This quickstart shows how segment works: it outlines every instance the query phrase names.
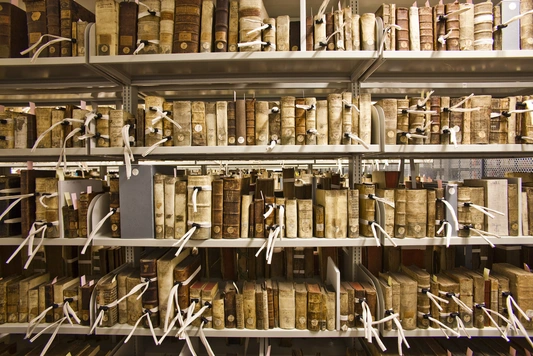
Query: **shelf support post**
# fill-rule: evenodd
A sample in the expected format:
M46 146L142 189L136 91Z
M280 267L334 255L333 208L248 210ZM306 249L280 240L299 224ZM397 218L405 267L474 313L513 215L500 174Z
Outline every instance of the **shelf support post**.
M349 178L349 189L353 189L356 183L361 183L363 177L362 160L360 155L355 154L350 156L349 161L349 172L348 170Z
M123 110L124 110L136 116L136 112L138 103L138 91L137 87L131 86L123 86L122 88L123 100L122 105L123 103Z

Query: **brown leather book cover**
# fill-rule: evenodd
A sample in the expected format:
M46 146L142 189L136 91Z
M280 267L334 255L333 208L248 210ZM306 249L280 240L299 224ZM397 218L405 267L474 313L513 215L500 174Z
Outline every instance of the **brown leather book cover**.
M137 46L137 21L139 5L136 3L127 1L119 3L119 42L118 46L119 50L118 55L132 55Z
M199 279L200 275L201 274L197 274L193 280L187 284L183 284L200 266L201 259L199 255L189 255L174 268L174 283L182 283L178 290L178 303L182 311L189 306L190 298L190 287L195 281Z
M436 236L436 191L433 189L428 189L427 192L427 229L426 234L428 237L432 237Z
M475 271L470 270L463 266L458 268L458 270L471 278L473 282L473 306L485 303L486 292L485 285L485 280L482 274ZM484 328L485 324L485 319L487 319L484 312L479 308L473 308L474 314L473 326L480 329ZM490 281L486 281L489 283L488 293L490 298ZM484 305L490 306L490 302Z
M433 30L433 9L428 6L418 7L419 24L420 38L420 49L423 51L433 51L434 47Z
M266 319L263 311L265 307L263 299L263 294L262 283L256 283L255 288L255 294L256 316L256 326L258 330L268 330L268 314ZM266 329L265 327L266 324Z
M396 30L396 50L402 51L405 50L409 50L410 46L409 45L409 9L405 7L396 7L396 24L402 28Z
M435 114L431 114L431 122L430 131L429 136L430 134L429 144L441 144L441 133L440 135L441 128L441 98L438 96L431 96L429 100L430 110L435 112Z
M87 237L87 221L88 207L93 198L98 194L94 193L88 193L84 192L79 195L78 202L78 221L79 237Z
M238 50L237 44L239 40L239 4L238 0L229 0L229 14L228 37L228 52L237 52Z
M152 309L158 306L158 292L157 269L157 261L165 251L160 249L157 249L140 258L140 276L143 280L156 278L156 281L150 281L148 287L142 297L142 301L143 309L148 310ZM154 311L149 316L153 325L159 325L159 311ZM148 321L144 319L143 326L148 328Z
M63 291L67 289L79 285L80 281L79 277L72 278L74 277L66 277L57 281L53 286L53 303L58 304L63 303L64 299ZM53 311L53 317L54 321L61 319L64 315L63 308L55 308Z
M433 38L434 40L434 50L439 51L446 50L446 44L439 41L439 37L446 35L446 20L443 16L445 15L445 4L438 4L433 7L433 12L434 34Z
M483 2L485 3L474 4L473 15L466 18L467 20L471 20L473 24L473 50L493 50L493 6L492 2ZM465 16L473 11L470 10L460 15L462 20L464 15ZM460 22L460 29L465 26L464 22ZM461 50L465 50L462 47Z
M246 125L246 145L256 145L255 129L256 131L255 124L255 99L245 99Z
M300 22L298 21L291 21L290 23L290 27L289 31L290 35L290 50L293 51L299 51L300 49ZM311 47L312 45L312 37L308 37L310 33L306 32L306 45L309 38L311 41ZM311 22L311 36L312 36L312 21ZM311 20L313 18L309 17L310 21ZM308 23L306 20L306 27ZM306 29L309 30L308 26ZM311 49L313 48L309 49L307 50L313 50Z
M247 119L246 102L243 98L236 101L236 145L245 145L247 144L246 140L247 136Z
M211 238L217 239L221 239L223 236L223 211L225 211L223 204L223 198L224 196L223 191L224 183L222 179L215 179L212 183L212 232Z
M128 293L127 286L127 277L135 270L132 268L126 268L119 272L117 276L117 298L120 299L124 297ZM124 324L128 322L128 303L124 301L118 304L118 324ZM140 276L136 283L140 283Z
M50 128L52 123L52 118L51 114L52 112L52 108L38 107L35 109L36 117L36 132L37 136L41 136L44 132ZM51 144L52 140L51 132L49 130L43 137L36 148L51 148Z
M227 52L228 42L229 16L229 0L216 0L215 21L214 29L215 33L214 37L215 41L215 52Z
M444 273L439 273L432 276L430 283L431 293L439 296L441 292L445 293L449 293L450 297L443 297L449 302L447 303L440 301L438 303L442 309L442 311L433 303L431 303L431 313L433 317L449 327L455 327L457 326L455 318L451 317L448 313L456 313L459 311L459 307L451 298L451 293L456 295L459 294L459 284ZM437 323L431 323L431 327L437 327Z
M307 293L307 329L311 331L318 331L322 329L320 324L322 319L323 305L323 301L321 289L319 284L313 283L306 283Z
M175 0L161 0L161 13L159 27L159 54L168 54L172 53L174 32L175 8Z
M366 281L362 281L361 283L360 281L361 286L364 288L365 292L365 297L373 318L374 320L376 317L378 312L377 307L377 300L378 298L376 288L370 283Z
M14 287L9 287L13 284L17 284L25 277L14 275L10 275L0 280L0 324L8 323L8 310L11 311L10 304L14 304L14 297L10 297L13 299L12 303L9 303L9 290ZM18 309L18 301L16 305ZM18 320L18 314L17 317Z
M233 239L240 237L240 225L241 219L240 214L242 187L242 179L238 177L223 177L223 228L223 238Z
M140 290L135 293L127 297L125 301L121 302L126 305L127 311L127 321L126 319L127 324L133 326L142 315L143 314L142 299L138 298L141 292ZM141 282L140 275L140 271L136 269L129 274L126 278L126 292L128 293Z
M207 303L212 305L215 298L218 292L218 282L214 281L208 281L203 287L201 293L201 305L207 305ZM208 320L208 323L204 326L208 328L213 328L213 307L206 309L202 315Z
M325 226L324 222L324 218L325 208L321 205L314 205L313 210L314 208L314 233L313 233L315 237L325 237L324 234Z
M3 3L0 11L0 15L2 19L3 30L0 34L0 58L20 58L23 56L19 53L27 48L28 36L28 28L26 18L26 12L18 7L10 3Z
M368 195L377 193L375 192L376 186L373 184L357 184L355 188L359 190L360 195L359 200L359 206L360 218L370 222L375 220L375 200L368 198ZM370 225L364 222L360 222L360 235L367 237L372 237L373 235L372 229Z
M236 291L233 282L229 281L225 285L223 290L224 302L225 328L237 328L237 323L236 315L237 317L236 304Z
M474 290L473 283L473 279L469 276L457 270L447 270L443 272L446 274L453 280L459 284L459 299L467 305L470 306L474 306L473 291ZM459 310L460 316L466 328L473 327L473 314L461 308Z
M334 36L332 36L332 35L334 31L334 12L330 12L325 14L326 18L326 38L329 38L326 45L326 50L335 50L335 45Z
M307 289L305 283L294 283L295 299L295 328L299 330L303 330L307 329L307 314L308 316L307 309L308 305L307 304Z
M355 315L362 315L362 307L361 303L357 302L355 298L356 289L363 292L362 297L364 299L364 291L358 282L348 282L344 281L340 283L344 289L346 293L347 303L347 312L346 325L351 328L356 326ZM363 325L358 320L358 327Z
M490 122L490 126L489 143L494 144L504 144L508 143L508 122L512 121L515 117L511 118L511 116L507 117L502 113L510 111L509 106L510 102L509 98L492 98L491 103L491 112L495 114L499 114L499 116L492 117L491 114Z
M236 145L236 102L234 101L228 101L227 106L227 123L228 133L227 131L228 139L228 145Z
M175 33L172 53L197 53L199 49L200 19L201 0L186 0L184 1L177 1L175 15L176 16L174 33Z
M79 301L79 304L81 325L88 326L90 325L90 303L91 295L95 287L96 281L90 280L84 285L80 287L81 291L81 301Z
M268 143L274 141L277 143L281 143L281 119L280 106L279 102L269 102L269 108L270 112L269 117L268 130L269 134Z
M95 21L95 15L80 4L72 0L59 0L60 8L60 36L68 38L74 38L73 29L72 24L78 22L79 20L94 23ZM73 42L69 41L62 41L60 44L61 49L60 54L61 57L69 57L78 55L73 50ZM50 56L59 56L59 50L57 55L50 50ZM47 13L47 21L51 20ZM48 28L50 31L50 24L48 21ZM56 33L49 32L49 34L54 34Z
M58 221L59 219L59 201L57 196L48 198L45 198L47 207L41 204L40 201L41 196L51 195L58 192L58 183L57 178L53 177L46 178L44 177L37 177L35 180L35 194L36 192L35 201L35 219L49 222ZM47 228L46 233L46 237L59 237L59 230L58 226L52 226Z
M247 329L257 329L256 310L255 289L255 285L256 285L255 281L245 281L242 290L243 297L244 315L244 327Z
M119 185L119 178L115 176L110 178L109 181L110 190L109 194L110 198L110 209L118 209L114 214L110 216L111 230L111 237L116 238L121 238L120 219L120 209L119 211L120 206Z
M193 313L197 313L201 308L202 305L201 300L201 293L203 288L207 283L204 281L200 281L198 280L191 284L191 285L189 289L189 295L190 299L188 305L192 303L194 300L195 304L195 307L193 311ZM199 318L192 322L193 327L194 326L200 326L201 322L201 318Z
M460 28L459 14L446 17L446 34L451 32L450 36L446 39L446 48L448 51L452 50L456 51L460 50L459 41L460 36L460 32L459 28ZM460 6L458 1L454 1L456 2L445 4L445 13L448 14L455 11L459 10Z
M265 224L263 215L264 213L264 200L262 199L254 199L254 237L257 238L265 238Z
M46 11L47 7L45 0L26 0L24 3L26 7L27 28L28 38L27 36L28 44L27 48L36 43L40 39L42 35L46 34L48 30L47 25ZM39 56L42 57L48 57L48 49L44 49ZM33 56L37 49L35 49L29 52L29 57ZM41 43L41 45L47 44L48 39L44 38ZM59 4L57 6L59 10Z

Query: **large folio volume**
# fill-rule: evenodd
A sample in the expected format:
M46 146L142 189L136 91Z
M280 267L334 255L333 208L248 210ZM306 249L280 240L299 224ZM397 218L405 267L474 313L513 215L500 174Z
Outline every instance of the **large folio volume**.
M19 53L24 50L28 43L28 27L26 23L26 13L18 7L9 3L2 3L0 7L0 16L3 30L0 33L0 58L18 58L23 56Z
M261 41L261 31L255 31L250 34L250 31L260 27L263 20L269 17L263 5L263 0L241 0L239 3L239 42L241 43ZM249 46L241 47L240 51L261 51L261 44L255 44Z
M137 26L138 4L134 2L125 1L119 3L119 50L118 54L123 55L127 55L132 54L136 48L137 38Z
M175 15L176 19L174 25L174 36L172 53L197 53L199 49L200 17L200 12L201 0L185 0L183 1L177 1Z
M118 3L113 0L96 0L95 14L96 20L96 33L97 55L118 55L118 25L119 7Z
M187 224L189 229L195 226L197 227L190 239L207 239L211 238L211 207L212 203L211 176L208 175L204 176L188 176L188 187L187 185L188 195L187 201L188 209L188 220ZM192 199L194 195L196 199Z

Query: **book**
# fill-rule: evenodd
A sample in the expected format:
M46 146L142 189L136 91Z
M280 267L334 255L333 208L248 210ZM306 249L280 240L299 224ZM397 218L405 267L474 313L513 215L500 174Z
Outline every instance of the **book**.
M95 14L94 14L82 5L73 0L59 0L60 10L60 33L61 37L70 38L75 38L73 23L77 23L79 21L83 21L93 23L95 22ZM78 55L74 49L77 42L69 41L62 41L60 44L60 57L69 57ZM57 55L52 55L52 51L50 51L50 56L59 56L59 51L57 51ZM47 32L50 34L56 34L52 32ZM49 20L49 16L47 16L47 20ZM50 30L50 26L48 23L48 27Z
M236 102L234 101L230 101L228 102L227 103L227 144L230 145L236 145Z
M407 189L406 192L406 233L405 237L412 237L421 238L427 236L427 194L426 190Z
M390 277L398 283L400 284L400 302L399 309L401 325L406 330L414 330L417 325L417 282L405 274L397 272L389 272Z
M224 329L225 325L225 317L224 302L224 298L223 291L219 290L216 294L212 301L212 327L216 330L220 330Z
M174 34L172 53L198 53L199 49L199 41L201 17L201 0L187 0L176 2L175 13Z
M255 124L256 126L255 111L255 107L256 99L246 99L245 101L246 133L246 145L255 145L256 143Z
M80 282L79 277L66 277L59 280L53 285L53 304L59 304L63 303L64 299L64 295L63 294L64 290L68 289L74 286L78 286ZM53 312L53 320L56 321L60 319L64 316L63 308L55 308Z
M482 206L502 213L505 215L493 214L494 219L484 215L484 226L488 232L501 236L505 236L509 235L508 198L508 183L506 179L485 179L477 180L469 179L465 181L465 186L482 187L484 197Z
M460 9L460 5L459 2L453 2L445 5L445 11L446 19L445 32L446 34L450 33L446 41L446 50L450 51L451 50L456 51L460 50L459 42L460 34L460 27L459 14L449 15L451 13L456 11Z
M20 113L12 113L11 115L13 122L13 147L18 149L23 148L31 148L36 140L36 120L35 115ZM8 145L11 143L7 142L5 143Z
M39 273L28 277L24 279L19 282L19 292L18 315L18 322L23 323L30 321L31 319L28 318L30 310L29 305L30 300L28 294L30 290L46 282L50 279L50 273Z
M216 104L216 146L228 146L228 105L229 103L225 101L217 101Z
M432 51L434 47L433 28L433 9L429 6L424 6L418 8L420 44L420 49L426 51ZM425 4L428 5L428 3Z
M279 297L279 325L281 329L294 329L296 325L296 316L295 309L296 311L295 291L293 283L278 281Z
M211 238L217 239L221 239L223 236L223 198L224 196L223 191L223 187L224 183L222 179L214 179L212 183L212 213L211 211L212 219L212 227Z
M207 138L206 103L198 101L194 101L191 105L191 114L192 142L192 146L207 146Z
M243 298L244 318L244 327L247 329L257 329L256 309L255 290L255 281L244 281L242 289Z
M456 269L452 270L448 270L444 271L450 278L459 284L459 299L467 305L474 305L473 294L473 281L471 277L467 275ZM468 311L463 308L460 308L459 311L460 316L466 328L473 326L473 313Z
M134 2L121 2L119 5L119 19L118 36L119 40L118 47L118 55L130 55L135 51L137 44L137 25L138 9L139 5Z
M236 317L237 313L236 308L236 290L232 282L225 282L223 293L224 305L224 324L225 328L237 328Z
M231 239L240 237L241 213L241 196L243 188L242 179L238 177L223 177L223 224L222 237L225 238Z
M474 41L473 45L475 50L493 50L493 4L486 2L485 3L474 4L474 15L473 19L474 27ZM463 23L460 21L460 29Z
M121 299L126 296L128 292L127 283L127 278L134 270L132 266L131 268L127 268L119 272L117 276L117 298ZM122 302L118 304L118 324L126 324L128 321L128 306L127 301L123 300ZM140 278L135 282L140 283Z
M396 50L403 51L410 49L409 18L409 9L405 7L396 7L396 25L400 27L400 29L396 29Z
M172 53L173 45L174 26L175 4L175 0L161 0L161 15L159 23L159 53L166 54Z
M294 145L296 140L296 132L295 134L296 123L295 119L296 111L295 105L296 97L286 96L281 98L281 145ZM285 196L287 198L291 198L286 196Z
M415 3L415 6L410 6L408 10L409 22L409 43L411 51L420 51L420 27L419 12L418 8Z
M118 30L119 8L119 4L112 0L97 0L95 7L95 19L97 24L96 29L96 45L98 55L109 55L113 56L118 54Z
M24 3L26 8L27 30L27 36L26 41L29 48L40 40L40 38L48 32L46 11L47 9L46 0L26 0ZM48 49L44 49L39 56L43 57L48 57ZM36 48L29 52L29 56L32 57L38 49ZM48 42L46 36L41 43L43 45Z
M208 305L208 303L212 305L213 301L217 294L218 290L218 282L213 281L209 281L202 286L201 295L201 305ZM208 328L213 328L213 307L212 307L205 310L202 315L209 321L204 326Z
M254 145L267 145L269 142L269 103L266 101L255 101L255 132Z
M361 93L359 96L358 107L360 111L359 116L359 133L358 135L361 140L369 145L371 142L371 133L372 121L371 114L372 110L371 93ZM357 104L357 103L354 99L354 103Z
M275 46L275 50L280 51L291 51L291 43L290 24L291 24L289 15L282 15L276 17L275 22L275 29L276 37Z
M212 39L213 35L213 24L215 9L215 4L213 0L202 0L201 11L200 36L200 52L213 52L213 43Z
M214 44L215 52L228 52L228 40L229 20L230 4L230 0L217 0L215 8L214 31Z
M268 14L265 9L262 0L245 0L243 1L239 1L239 43L245 43L259 41L261 40L261 32L259 31L249 32L256 28L265 18L269 18ZM261 51L261 44L255 44L239 48L241 52L246 52Z
M348 198L346 190L330 190L316 189L316 203L324 207L324 237L329 238L343 238L347 236L348 218Z
M153 178L153 185L154 207L155 239L161 239L165 238L165 184L166 176L163 174L156 173Z
M9 237L19 235L21 232L21 216L22 212L20 207L15 206L4 216L0 222L0 237ZM0 196L6 197L20 194L16 191L21 191L21 178L18 176L4 176L0 178ZM12 200L0 200L0 213L4 213L12 203Z
M78 301L78 307L80 312L79 314L81 325L90 326L90 307L91 303L90 302L91 296L95 287L95 280L90 279L87 283L80 287L81 300Z
M460 291L459 288L459 284L444 273L439 273L432 276L430 283L431 293L437 295L441 294L441 292L446 293L450 293L450 296L445 298L448 302L438 301L438 305L443 309L441 311L433 302L431 305L431 314L438 320L448 327L456 327L456 320L452 317L450 317L449 313L459 313L459 306L451 299L451 295L458 295ZM432 327L436 327L436 323L432 323Z
M426 271L418 267L413 265L409 266L401 265L401 271L411 278L417 282L418 289L417 294L417 327L421 329L426 329L429 327L430 323L428 319L423 317L424 315L430 314L431 302L429 297L424 291L430 290L430 274Z
M161 258L165 251L160 249L155 249L142 256L139 263L140 265L140 278L144 281L148 280L149 281L145 291L141 298L143 310L149 310L153 311L148 315L153 325L159 325L160 308L154 311L154 308L161 307L159 304L159 286L157 262L159 258ZM147 320L143 320L143 326L148 327L149 325Z
M438 41L446 35L446 18L444 17L446 13L444 4L438 3L433 7L434 39L434 50L439 51L446 50L446 41Z
M328 98L328 145L340 145L343 137L342 127L342 111L343 113L342 94L329 94L327 100Z
M290 26L289 30L290 40L290 51L300 51L300 21L291 21L289 25ZM313 51L313 20L311 16L306 16L306 50Z
M520 49L533 49L533 45L529 39L532 37L533 29L533 19L530 15L526 15L520 19ZM521 0L520 3L520 14L524 14L532 9L532 5L530 0Z
M463 51L467 51L474 50L474 44L475 36L474 32L475 24L474 9L474 5L470 3L466 3L464 4L460 4L460 9L469 9L459 15L459 48Z
M262 283L255 283L255 294L256 316L256 326L258 330L268 330L268 316L263 312L265 308L268 308L268 304L265 305L263 295Z
M236 101L236 145L246 145L247 131L246 101L240 99Z
M4 29L0 35L0 58L20 58L23 56L19 53L27 48L28 40L28 27L26 19L26 12L12 3L3 3L0 11L0 15L3 19L3 29Z
M229 13L228 36L228 52L238 52L237 42L238 44L239 33L238 28L239 30L239 4L238 0L229 0Z
M196 229L190 239L209 239L211 236L211 224L212 220L211 213L212 198L211 183L212 177L208 175L206 176L188 176L187 179L188 183L187 190L187 204L188 208L187 215L188 219L187 224L189 230L194 224L198 224L200 227ZM197 196L195 200L193 200L193 195Z
M181 283L178 292L178 304L181 310L185 310L189 306L190 300L190 289L193 284L200 278L200 274L197 273L191 280L191 281L185 284L184 282L186 281L197 271L201 264L200 265L201 260L199 255L193 255L191 254L178 263L173 269L174 283Z

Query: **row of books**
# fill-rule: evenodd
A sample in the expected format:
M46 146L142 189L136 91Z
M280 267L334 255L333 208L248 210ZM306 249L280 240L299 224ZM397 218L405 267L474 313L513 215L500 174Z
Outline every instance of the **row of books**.
M385 144L391 145L400 144L505 144L528 143L533 140L531 125L533 116L533 102L530 96L516 96L504 98L494 98L490 95L472 95L467 97L453 98L442 96L434 96L430 93L422 98L388 99L379 99L376 105L382 109L385 132Z
M112 349L114 345L105 338L97 338L85 339L74 336L61 335L57 337L57 340L52 344L47 349L45 354L49 356L63 356L67 355L76 356L109 356L115 354ZM32 343L28 342L20 342L20 340L9 340L7 343L0 346L0 355L5 356L36 356L42 354L46 346L47 339L39 339Z
M385 32L384 45L385 50L438 51L446 50L451 51L494 50L528 50L533 49L533 43L530 41L533 29L533 16L531 12L533 5L530 1L499 2L494 5L491 0L474 4L470 2L460 4L458 0L445 4L441 1L432 8L427 1L425 6L417 7L416 2L410 7L401 7L394 4L384 4L376 11L376 15L382 18L384 27L392 30ZM370 25L367 30L372 30ZM363 32L365 27L360 28Z

